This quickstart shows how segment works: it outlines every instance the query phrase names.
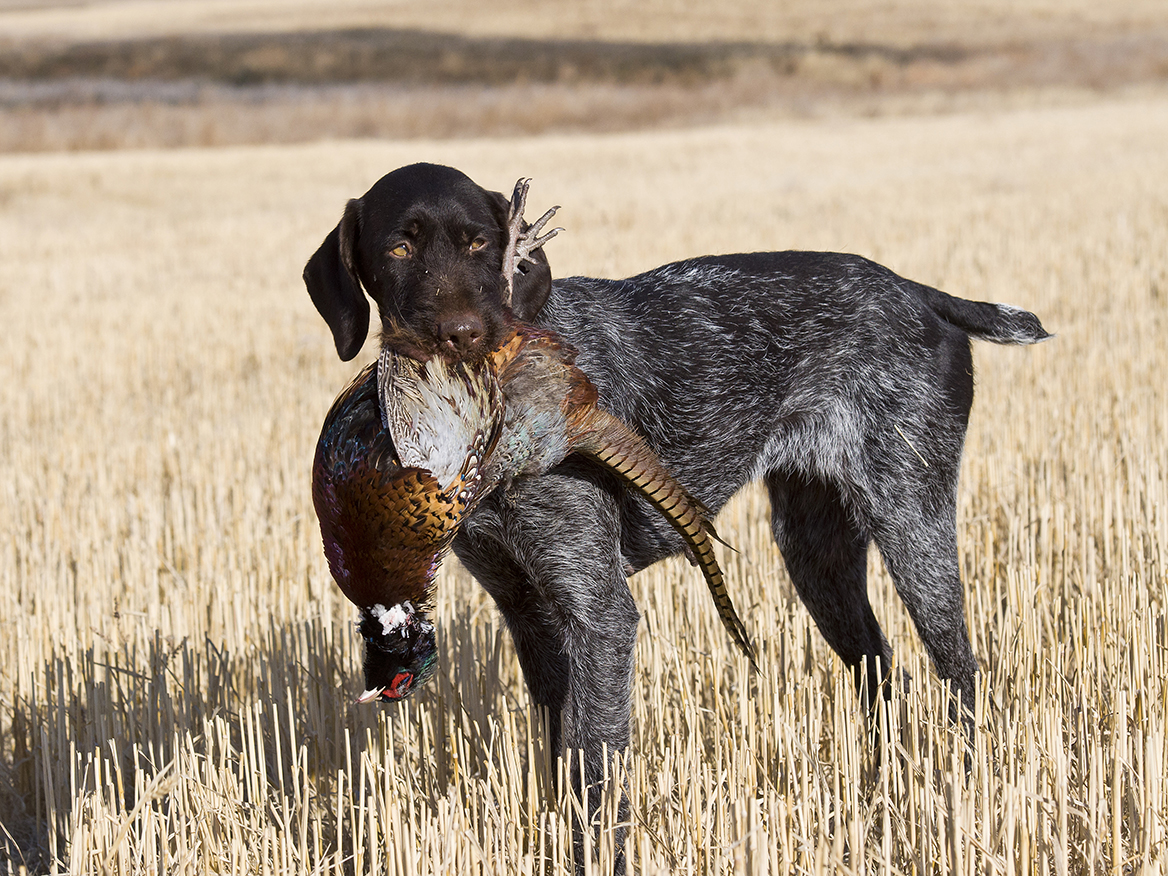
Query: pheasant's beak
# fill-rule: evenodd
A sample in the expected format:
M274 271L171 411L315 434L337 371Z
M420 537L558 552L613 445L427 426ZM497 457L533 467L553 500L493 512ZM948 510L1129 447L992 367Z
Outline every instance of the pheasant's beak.
M374 701L382 695L384 689L379 688L364 691L355 701L356 704L364 704Z

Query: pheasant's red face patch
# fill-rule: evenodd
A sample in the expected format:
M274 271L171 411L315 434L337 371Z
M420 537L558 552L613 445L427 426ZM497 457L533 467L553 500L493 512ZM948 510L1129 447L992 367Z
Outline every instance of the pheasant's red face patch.
M399 699L405 696L408 692L413 679L413 674L409 672L399 672L393 679L390 685L383 690L383 696L392 699Z

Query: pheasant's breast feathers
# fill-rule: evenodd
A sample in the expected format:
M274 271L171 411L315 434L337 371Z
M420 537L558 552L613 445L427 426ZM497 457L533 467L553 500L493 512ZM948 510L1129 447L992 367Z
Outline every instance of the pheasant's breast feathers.
M320 522L324 551L334 578L347 597L360 607L411 600L420 606L428 603L438 565L472 496L465 483L475 483L489 440L485 437L468 439L475 452L463 455L455 475L444 484L425 467L404 464L388 429L383 426L375 366L371 364L339 395L327 417L318 443L313 471L313 501Z

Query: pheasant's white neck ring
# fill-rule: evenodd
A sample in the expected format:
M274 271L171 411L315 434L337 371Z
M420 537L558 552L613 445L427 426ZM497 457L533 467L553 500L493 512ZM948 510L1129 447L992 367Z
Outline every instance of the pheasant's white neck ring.
M369 611L373 618L381 624L383 634L387 636L396 630L402 630L415 612L414 606L408 600L388 608L381 604L377 604L371 607Z

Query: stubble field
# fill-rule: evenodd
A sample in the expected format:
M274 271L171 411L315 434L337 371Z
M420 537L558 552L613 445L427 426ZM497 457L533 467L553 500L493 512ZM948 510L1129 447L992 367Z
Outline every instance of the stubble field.
M763 656L755 678L725 637L698 573L681 560L659 565L631 579L641 613L632 749L614 764L609 795L629 789L631 873L1162 873L1168 860L1168 628L1168 402L1168 99L1151 95L1044 107L874 119L792 120L681 131L460 141L342 142L270 147L0 157L0 683L0 871L91 873L569 873L569 801L556 798L552 754L542 750L511 646L490 601L452 560L443 569L440 606L441 666L437 679L405 705L354 707L361 683L352 609L330 582L309 497L311 451L329 402L358 366L339 362L298 274L349 198L389 169L419 159L451 164L497 190L532 175L532 211L558 202L567 232L548 249L556 273L620 276L697 253L793 248L855 251L954 294L1032 308L1058 337L1033 349L975 345L978 384L960 490L959 539L970 629L984 677L972 747L944 719L944 696L875 552L869 586L878 617L915 685L886 712L895 753L875 764L850 680L793 595L770 536L765 496L748 489L718 519L730 587ZM600 866L611 860L611 810L601 834Z

